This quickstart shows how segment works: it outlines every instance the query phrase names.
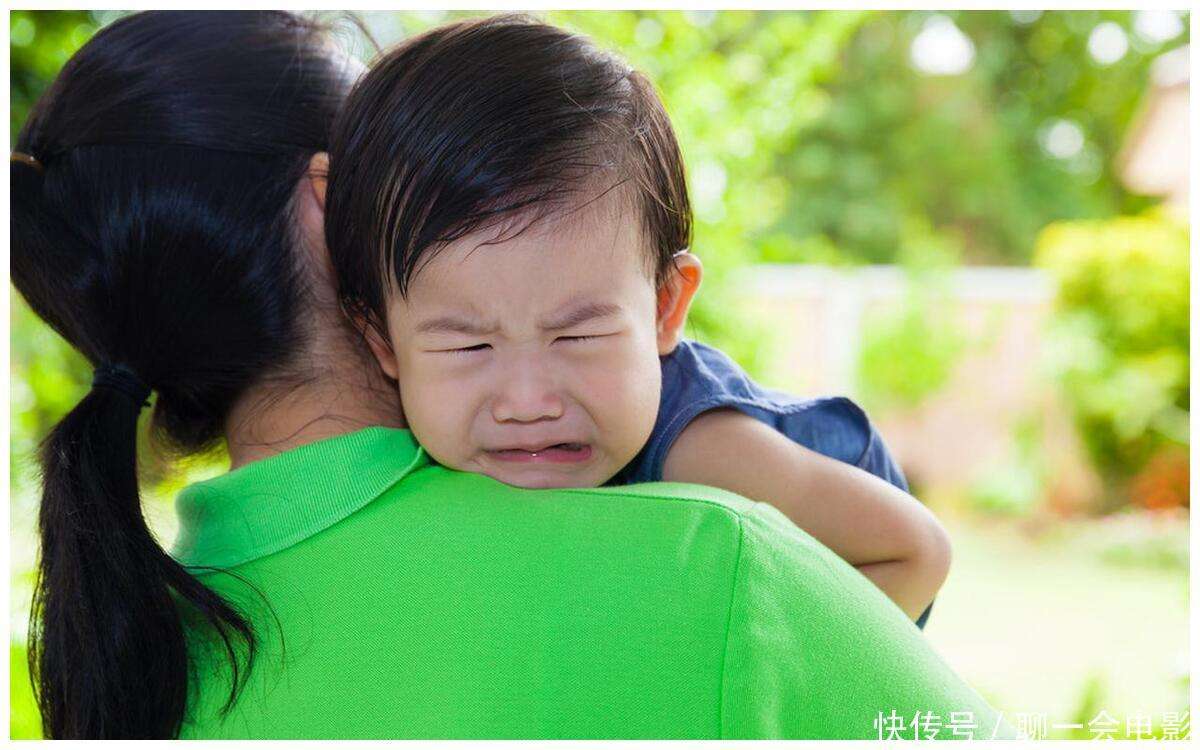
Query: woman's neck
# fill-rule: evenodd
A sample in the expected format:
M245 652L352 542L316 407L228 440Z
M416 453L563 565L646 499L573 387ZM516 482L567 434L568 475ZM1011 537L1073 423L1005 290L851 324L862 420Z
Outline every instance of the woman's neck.
M334 272L324 241L323 177L329 166L323 154L313 156L313 171L297 184L294 208L303 291L301 298L304 342L299 353L277 374L248 389L235 403L226 422L225 432L232 469L308 444L373 426L406 427L397 386L386 378L367 346L343 314L336 291Z
M349 433L371 426L406 427L398 392L394 384L384 376L368 353L348 336L344 328L338 328L312 341L307 349L312 355L299 358L290 375L271 378L249 389L235 404L226 423L226 436L232 469L317 441Z

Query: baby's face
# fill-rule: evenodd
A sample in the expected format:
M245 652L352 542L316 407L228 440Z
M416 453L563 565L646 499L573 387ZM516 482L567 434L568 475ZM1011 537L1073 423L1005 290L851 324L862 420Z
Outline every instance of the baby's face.
M416 438L434 459L451 468L485 474L508 484L530 488L600 486L637 455L653 429L660 397L661 375L656 324L656 292L647 271L639 218L615 191L565 215L536 222L515 237L496 244L479 245L495 238L495 229L470 235L444 248L413 277L406 300L392 293L387 324L404 414Z

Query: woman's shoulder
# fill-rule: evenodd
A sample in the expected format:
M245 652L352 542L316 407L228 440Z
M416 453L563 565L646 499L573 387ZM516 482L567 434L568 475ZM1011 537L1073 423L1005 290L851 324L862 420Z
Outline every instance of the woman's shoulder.
M873 711L915 706L934 711L949 705L984 708L933 655L910 622L865 579L771 507L714 488L672 483L577 489L525 490L423 461L411 461L366 502L296 541L204 579L251 616L262 646L242 698L228 716L219 715L226 683L203 662L185 736L322 738L407 737L871 737ZM273 492L287 488L294 513L303 517L306 494L323 486L308 471L290 479L277 475ZM354 479L355 456L334 452L354 465L331 469L326 454L312 468Z
M642 535L661 538L672 528L683 529L702 517L709 535L690 541L731 544L742 518L755 503L715 487L669 483L533 490L513 487L482 475L449 470L430 460L407 430L373 428L306 446L187 487L178 498L179 533L171 553L182 564L198 569L228 569L275 556L308 555L343 544L391 548L401 536L455 533L460 539L498 529L509 529L494 542L545 534L564 540L589 534L598 543L597 529L620 528L626 537ZM644 549L653 548L653 539L642 540Z
M188 736L279 737L716 737L729 611L737 588L745 518L755 525L751 501L712 488L666 483L604 488L528 490L425 463L350 514L305 539L206 580L237 601L255 603L254 587L271 608L250 608L266 636L249 692L231 716L221 719L214 710L224 682L209 677ZM329 689L331 674L348 689Z
M635 545L643 551L671 548L684 544L706 544L727 547L732 553L740 535L740 527L757 502L718 488L682 483L658 482L585 488L528 489L511 486L483 475L453 471L432 463L415 471L363 510L361 522L391 527L391 519L403 517L419 526L421 519L437 522L428 529L456 529L463 536L478 536L476 543L514 544L520 540L553 537L561 541L560 554L569 553L569 543L586 539L588 547L611 547L614 555ZM693 533L699 525L705 533Z

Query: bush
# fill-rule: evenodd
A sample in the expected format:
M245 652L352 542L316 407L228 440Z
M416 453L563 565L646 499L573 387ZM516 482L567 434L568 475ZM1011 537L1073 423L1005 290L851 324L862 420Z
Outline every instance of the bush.
M903 306L895 315L870 317L864 324L857 376L863 401L874 411L915 408L946 385L964 350L965 340L955 324L937 313L942 304L930 300L918 290L911 290Z
M1017 423L1013 431L1013 444L1007 454L986 468L982 474L973 482L967 493L967 499L971 508L986 513L1015 516L1027 515L1040 503L1045 495L1048 470L1044 456L1044 440L1039 422L1035 418L1027 417Z
M1112 510L1137 497L1154 506L1188 504L1187 475L1172 457L1185 450L1189 440L1189 226L1158 210L1140 216L1053 224L1041 232L1035 252L1035 264L1049 271L1058 283L1054 317L1049 333L1048 365L1061 385L1091 459L1109 488L1102 510Z
M905 223L897 257L906 277L906 290L903 302L897 308L865 317L863 322L856 376L859 395L870 410L883 412L916 408L946 385L963 356L980 341L971 342L955 316L947 312L957 304L949 290L952 270L959 262L962 254L961 242L956 236L937 233L926 221L915 220Z

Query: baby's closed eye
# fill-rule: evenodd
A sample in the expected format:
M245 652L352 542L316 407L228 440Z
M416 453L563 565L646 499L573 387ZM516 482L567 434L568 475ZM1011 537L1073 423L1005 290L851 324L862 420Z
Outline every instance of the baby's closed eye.
M435 350L435 353L464 354L469 354L482 351L486 349L490 348L490 344L483 343L485 344L478 344L466 347L455 348L444 350Z
M480 343L473 345L443 349L431 349L429 353L463 355L481 352L491 348L491 344L485 343ZM560 343L577 344L597 341L601 339L609 338L618 335L615 333L608 334L596 334L565 336L561 336L554 339L554 343Z

